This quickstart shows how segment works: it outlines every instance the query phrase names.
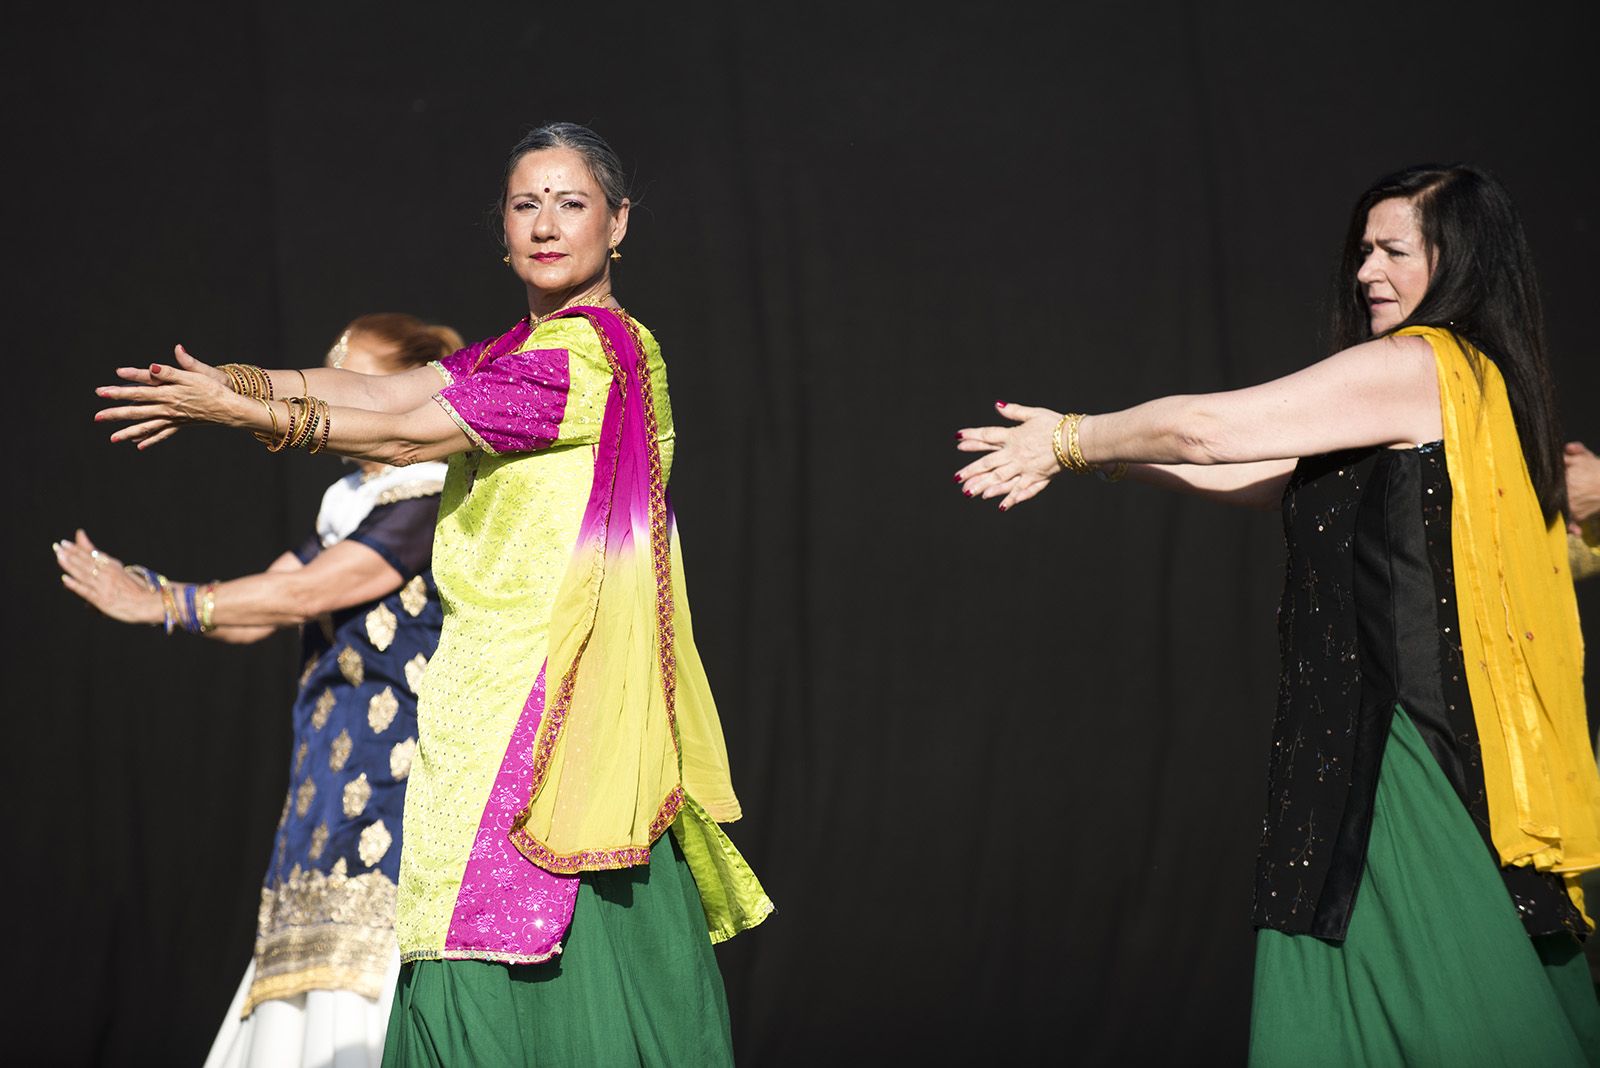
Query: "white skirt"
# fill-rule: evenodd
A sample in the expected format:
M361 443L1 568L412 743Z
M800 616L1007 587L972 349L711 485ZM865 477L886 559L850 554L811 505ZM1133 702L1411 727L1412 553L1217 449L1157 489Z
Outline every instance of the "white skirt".
M375 1001L348 990L315 990L288 998L259 1003L247 1019L239 1016L254 977L254 961L249 965L205 1063L205 1068L379 1068L399 964L397 951L392 959L381 997Z

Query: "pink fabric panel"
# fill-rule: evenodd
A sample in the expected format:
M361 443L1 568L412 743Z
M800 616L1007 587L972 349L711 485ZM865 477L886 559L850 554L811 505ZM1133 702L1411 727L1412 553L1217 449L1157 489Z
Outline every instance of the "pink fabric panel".
M463 877L445 945L446 955L455 956L470 950L474 956L520 962L544 961L559 951L560 943L570 923L578 887L578 877L553 875L534 865L514 848L508 837L514 817L528 801L533 765L533 746L544 704L545 682L543 669L525 704L484 809Z
M525 452L547 447L558 439L570 384L568 354L565 349L547 349L498 356L438 392L454 412L495 454Z

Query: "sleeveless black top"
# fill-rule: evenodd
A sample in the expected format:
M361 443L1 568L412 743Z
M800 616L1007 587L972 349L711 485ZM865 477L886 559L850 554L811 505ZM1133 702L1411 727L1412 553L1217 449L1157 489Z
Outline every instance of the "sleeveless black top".
M1409 450L1365 449L1302 459L1287 484L1281 507L1289 559L1278 620L1281 670L1268 779L1268 804L1257 863L1254 926L1341 941L1345 937L1364 867L1378 777L1395 705L1405 708L1477 826L1492 859L1488 813L1474 717L1462 663L1452 563L1451 491L1442 441ZM1529 933L1587 932L1559 877L1524 867L1499 869Z

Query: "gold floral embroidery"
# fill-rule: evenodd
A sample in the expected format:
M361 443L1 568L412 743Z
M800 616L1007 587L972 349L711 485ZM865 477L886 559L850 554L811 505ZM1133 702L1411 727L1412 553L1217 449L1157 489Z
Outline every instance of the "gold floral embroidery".
M378 820L364 829L359 838L358 851L361 862L369 868L378 864L392 844L392 837L382 820Z
M397 616L385 605L381 603L366 616L365 624L369 642L380 652L385 651L393 642L397 627Z
M312 780L308 778L302 782L297 791L295 809L297 817L304 818L307 814L316 794L316 787Z
M286 794L279 821L277 826L280 831L285 824L291 807L292 799L292 795Z
M421 481L392 487L381 492L374 501L374 508L407 500L416 499L441 493L443 488L443 481Z
M396 744L391 750L389 760L391 775L395 781L402 781L407 778L416 754L417 742L414 736Z
M342 771L348 760L353 747L352 739L347 729L343 729L330 745L329 765L330 769L335 772Z
M298 775L302 771L309 749L308 742L302 741L297 749L293 773L294 775Z
M368 715L369 727L376 733L381 733L389 727L397 715L399 703L391 687L386 686L383 691L373 696L369 702Z
M347 646L339 654L337 659L341 672L346 680L353 686L359 686L364 678L364 663L361 657L354 649Z
M307 871L296 865L288 878L262 890L255 955L255 977L243 1008L247 1016L261 1001L293 997L312 989L349 989L374 1000L382 995L387 967L395 948L394 919L397 891L395 883L377 869L350 877L342 857L331 872Z
M418 653L403 667L407 683L413 694L417 693L423 678L428 662L427 658L423 653Z
M407 613L413 617L419 616L427 604L426 584L422 576L418 575L412 578L400 592L399 596L402 606Z
M308 851L309 859L316 860L320 858L326 847L329 837L329 829L325 822L318 825L314 830L311 836Z
M312 656L305 664L299 680L299 686L304 687L307 683L320 662L320 656Z
M364 771L363 772L356 778L345 785L343 792L342 804L345 817L352 819L359 817L364 810L371 796L372 788Z
M311 719L312 728L320 731L326 724L330 714L336 702L336 698L330 689L325 689L317 701ZM341 655L341 667L343 659Z

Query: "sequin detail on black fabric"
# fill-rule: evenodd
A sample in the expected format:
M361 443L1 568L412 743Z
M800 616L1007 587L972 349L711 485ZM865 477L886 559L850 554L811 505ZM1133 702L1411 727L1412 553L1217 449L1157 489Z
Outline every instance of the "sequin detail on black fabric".
M1286 488L1282 511L1289 558L1279 616L1281 670L1254 908L1255 926L1342 940L1359 890L1379 770L1395 705L1404 706L1487 841L1487 814L1475 724L1464 675L1455 604L1450 533L1450 486L1441 442L1409 450L1362 450L1302 460ZM1530 934L1582 928L1558 878L1524 869L1501 871Z

